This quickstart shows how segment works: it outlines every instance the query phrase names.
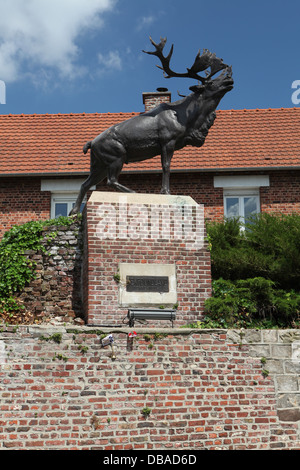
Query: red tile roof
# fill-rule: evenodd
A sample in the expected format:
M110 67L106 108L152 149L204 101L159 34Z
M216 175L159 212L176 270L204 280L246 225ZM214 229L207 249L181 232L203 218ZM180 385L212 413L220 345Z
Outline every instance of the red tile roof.
M218 110L216 120L207 137L204 146L199 148L189 146L175 153L171 165L172 171L203 171L234 169L253 169L300 168L300 108L283 108L279 109L231 110ZM139 113L122 113L88 114L0 115L0 175L52 175L56 174L67 175L85 174L89 172L89 154L83 155L82 148L84 144L112 125L137 115ZM123 171L161 171L160 157L138 163L125 165Z

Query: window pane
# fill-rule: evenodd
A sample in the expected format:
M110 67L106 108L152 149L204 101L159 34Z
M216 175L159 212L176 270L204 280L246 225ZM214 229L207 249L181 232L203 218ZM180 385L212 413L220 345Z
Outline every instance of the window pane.
M83 208L84 210L85 203L82 203L80 207L80 211L82 214ZM72 209L74 207L75 203L74 201L72 204Z
M227 197L226 200L226 217L231 218L237 218L240 216L239 211L239 198L237 197Z
M244 200L244 212L245 222L253 215L257 214L259 212L258 203L258 197L254 196L250 197L245 197Z
M55 218L62 216L67 216L68 214L68 204L66 203L55 203Z

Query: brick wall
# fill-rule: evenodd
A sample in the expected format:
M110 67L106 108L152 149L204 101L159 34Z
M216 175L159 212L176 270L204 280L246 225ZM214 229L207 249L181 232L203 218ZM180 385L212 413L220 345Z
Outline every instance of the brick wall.
M131 341L126 328L98 330L86 327L63 326L59 327L23 326L16 328L2 326L0 333L0 449L5 450L140 450L163 450L192 452L198 450L300 450L299 421L299 332L294 330L239 330L136 329L137 336ZM101 347L101 337L111 333L114 338L113 349Z
M194 322L203 314L204 301L211 295L211 272L210 255L205 238L203 222L203 230L200 234L202 238L201 246L194 248L192 243L190 247L185 237L177 238L175 233L173 211L174 207L182 209L185 202L185 198L176 198L176 205L171 196L161 196L154 202L152 197L123 196L129 202L122 208L119 202L120 193L113 197L109 197L110 193L95 192L89 201L83 214L84 222L83 284L84 288L83 301L86 320L88 324L104 325L120 325L127 314L128 308L120 304L118 283L113 278L118 274L120 263L134 263L138 265L144 264L144 275L147 275L147 265L171 265L175 266L177 282L177 298L178 308L176 321L178 325ZM157 230L157 236L152 236L152 227L151 210L161 210L162 205L165 209L170 209L170 224L166 223L165 219L160 221L161 227L167 227L170 236L164 235L161 230ZM135 209L145 209L147 213L146 234L140 233L138 227L131 235L129 231L131 222L135 225L138 215L129 215L133 205ZM190 205L189 219L194 225L191 235L197 234L200 230L200 225L203 220L203 215L196 213L197 205ZM126 219L125 236L123 234L124 221L122 218ZM98 230L100 223L104 231L99 234ZM109 209L109 213L104 214L105 206ZM166 307L173 308L172 304ZM112 229L111 236L108 232Z
M23 178L2 178L0 184L0 237L15 224L21 224L29 220L50 219L51 193L40 191L40 177ZM205 217L210 220L222 220L224 215L223 202L223 193L222 188L213 188L213 173L171 173L171 190L173 194L184 195L190 195L197 203L205 205ZM268 212L281 212L288 213L295 212L300 213L300 171L271 171L273 172L264 172L270 176L270 187L264 187L260 189L261 203L261 210ZM155 173L144 175L130 175L123 173L120 178L121 183L138 192L160 193L161 185L161 174ZM111 191L104 182L96 188L100 190Z
M208 219L220 220L224 217L223 202L223 193L222 188L214 188L213 183L213 174L209 173L190 173L186 174L178 173L171 173L170 181L171 193L177 195L190 196L199 204L204 204L205 208L205 217ZM146 175L127 175L123 173L120 178L121 183L137 192L143 192L160 194L161 189L162 174L153 173ZM97 186L103 190L104 188L104 184Z
M143 93L143 102L145 106L145 110L146 112L151 110L158 106L159 104L163 103L167 103L171 102L171 92L164 88L162 88L163 91L151 92L146 93L148 92Z
M270 173L270 187L266 188L261 188L261 210L264 212L277 212L289 214L293 212L300 213L300 171L284 171L280 172Z
M0 237L2 237L5 231L9 230L14 225L19 225L32 220L45 220L50 218L51 193L47 192L41 192L41 185L39 177L24 177L20 178L0 178Z
M205 205L205 216L207 220L222 220L224 216L223 193L223 188L214 188L213 181L215 173L177 173L171 173L171 190L172 194L185 195L191 196L197 203ZM267 174L270 178L270 187L260 187L261 212L267 212L300 213L300 171L265 171L258 174ZM127 175L123 173L120 178L120 182L134 191L143 192L159 193L161 188L161 175L156 173L145 175ZM103 184L96 187L101 190L110 190ZM238 173L227 172L226 175L235 175ZM249 171L249 175L255 174ZM244 172L241 174L248 174Z

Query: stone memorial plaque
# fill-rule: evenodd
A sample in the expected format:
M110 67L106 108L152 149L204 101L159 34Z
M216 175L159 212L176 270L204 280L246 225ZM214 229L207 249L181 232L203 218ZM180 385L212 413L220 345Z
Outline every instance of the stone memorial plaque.
M126 276L126 288L127 292L169 292L169 276Z
M172 307L177 301L177 293L176 268L175 264L145 263L119 263L120 280L119 285L119 305L123 307L147 307L164 305L166 307Z

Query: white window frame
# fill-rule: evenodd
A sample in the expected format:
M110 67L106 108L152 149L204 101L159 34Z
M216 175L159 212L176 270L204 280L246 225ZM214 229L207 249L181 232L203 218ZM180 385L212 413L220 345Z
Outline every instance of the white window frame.
M55 219L55 203L67 203L68 207L68 215L76 200L82 184L85 180L85 178L69 179L58 178L56 179L45 179L41 180L41 191L47 191L51 192L51 206L50 215L51 219ZM91 189L92 190L96 189L94 185ZM83 203L86 203L86 198L84 198Z
M67 216L71 210L72 209L78 195L78 193L72 193L68 194L64 193L52 193L51 198L51 219L53 219L56 217L55 212L55 207L56 203L66 203L67 205ZM82 202L85 203L85 201Z
M244 197L256 197L258 213L260 213L260 187L269 186L269 175L230 175L232 176L223 175L219 176L214 176L214 188L223 188L223 198L224 216L228 218L226 200L230 197L234 197L239 199L239 217L243 224L245 220L244 205Z
M238 216L241 222L245 224L245 210L244 197L254 197L256 200L257 210L256 214L260 213L260 193L259 188L246 190L240 189L224 189L223 193L224 207L224 217L229 218L227 211L227 204L226 202L228 198L237 198L239 202Z

